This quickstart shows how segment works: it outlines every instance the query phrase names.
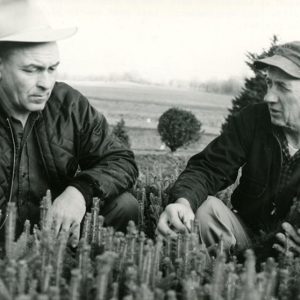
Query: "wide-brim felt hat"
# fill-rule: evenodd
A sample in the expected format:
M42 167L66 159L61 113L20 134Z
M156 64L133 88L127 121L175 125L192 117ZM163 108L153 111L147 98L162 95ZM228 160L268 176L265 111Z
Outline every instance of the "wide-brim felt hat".
M300 41L295 41L276 46L274 50L274 55L261 59L255 60L254 65L257 69L263 69L269 66L275 67L280 69L289 75L295 78L300 79Z
M28 0L0 0L0 42L30 42L34 43L47 42L51 42L64 39L74 35L77 31L77 27L67 28L52 28L48 22L43 12L36 2Z

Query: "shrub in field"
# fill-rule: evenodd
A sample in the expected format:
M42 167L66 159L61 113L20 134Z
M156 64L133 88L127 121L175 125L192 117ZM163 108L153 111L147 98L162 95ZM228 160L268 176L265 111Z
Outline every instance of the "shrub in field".
M158 131L161 137L161 139L172 152L175 152L179 147L186 146L191 143L198 141L201 135L201 122L197 119L193 113L188 111L177 108L171 108L162 114L159 119L158 127Z
M114 126L113 130L113 134L118 137L121 142L128 147L130 147L130 143L129 136L126 129L125 124L125 122L123 118L121 118L121 120Z
M257 59L261 59L267 56L272 55L277 44L277 40L278 40L276 36L274 36L271 42L271 46L268 50L264 50L261 54L250 53L249 52L247 56L248 60L246 63L254 73L254 77L247 78L243 87L239 95L235 97L232 101L232 106L229 110L229 113L222 126L222 130L224 130L233 115L239 111L243 108L251 104L262 102L266 93L267 89L263 73L262 71L256 69L253 62Z

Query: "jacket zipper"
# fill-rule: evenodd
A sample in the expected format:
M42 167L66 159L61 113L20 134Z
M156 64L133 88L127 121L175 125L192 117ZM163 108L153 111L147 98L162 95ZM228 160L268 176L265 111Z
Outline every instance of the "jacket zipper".
M282 162L283 160L282 149L281 144L278 138L274 133L273 135L275 138L279 146L280 150L280 171L281 169ZM270 213L270 215L274 215L275 214L277 209L276 204L273 200L272 203L272 209ZM281 170L279 173L278 181L279 181L280 174ZM278 187L278 182L277 183L276 187L277 185Z
M13 191L14 179L15 175L16 161L16 145L14 137L13 130L11 124L9 120L9 118L6 119L6 120L8 124L8 128L9 127L12 140L13 146L13 165L11 181L9 197L8 202L7 204L11 202ZM0 226L0 229L2 229L7 219L8 215L7 211L6 209L6 214L5 218L3 222Z

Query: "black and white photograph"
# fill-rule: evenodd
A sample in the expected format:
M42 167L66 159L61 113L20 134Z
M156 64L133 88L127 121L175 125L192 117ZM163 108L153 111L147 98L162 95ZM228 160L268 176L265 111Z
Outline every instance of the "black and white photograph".
M300 300L300 8L300 2L295 0L78 0L0 0L0 300Z

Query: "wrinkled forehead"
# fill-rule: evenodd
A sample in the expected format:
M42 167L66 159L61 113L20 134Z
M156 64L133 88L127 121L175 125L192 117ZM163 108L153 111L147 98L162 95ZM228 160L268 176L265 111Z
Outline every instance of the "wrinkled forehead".
M58 49L56 43L42 43L44 44L27 45L24 47L16 47L12 48L2 60L3 64L8 68L22 68L32 66L48 69L49 67L58 66L60 61Z

